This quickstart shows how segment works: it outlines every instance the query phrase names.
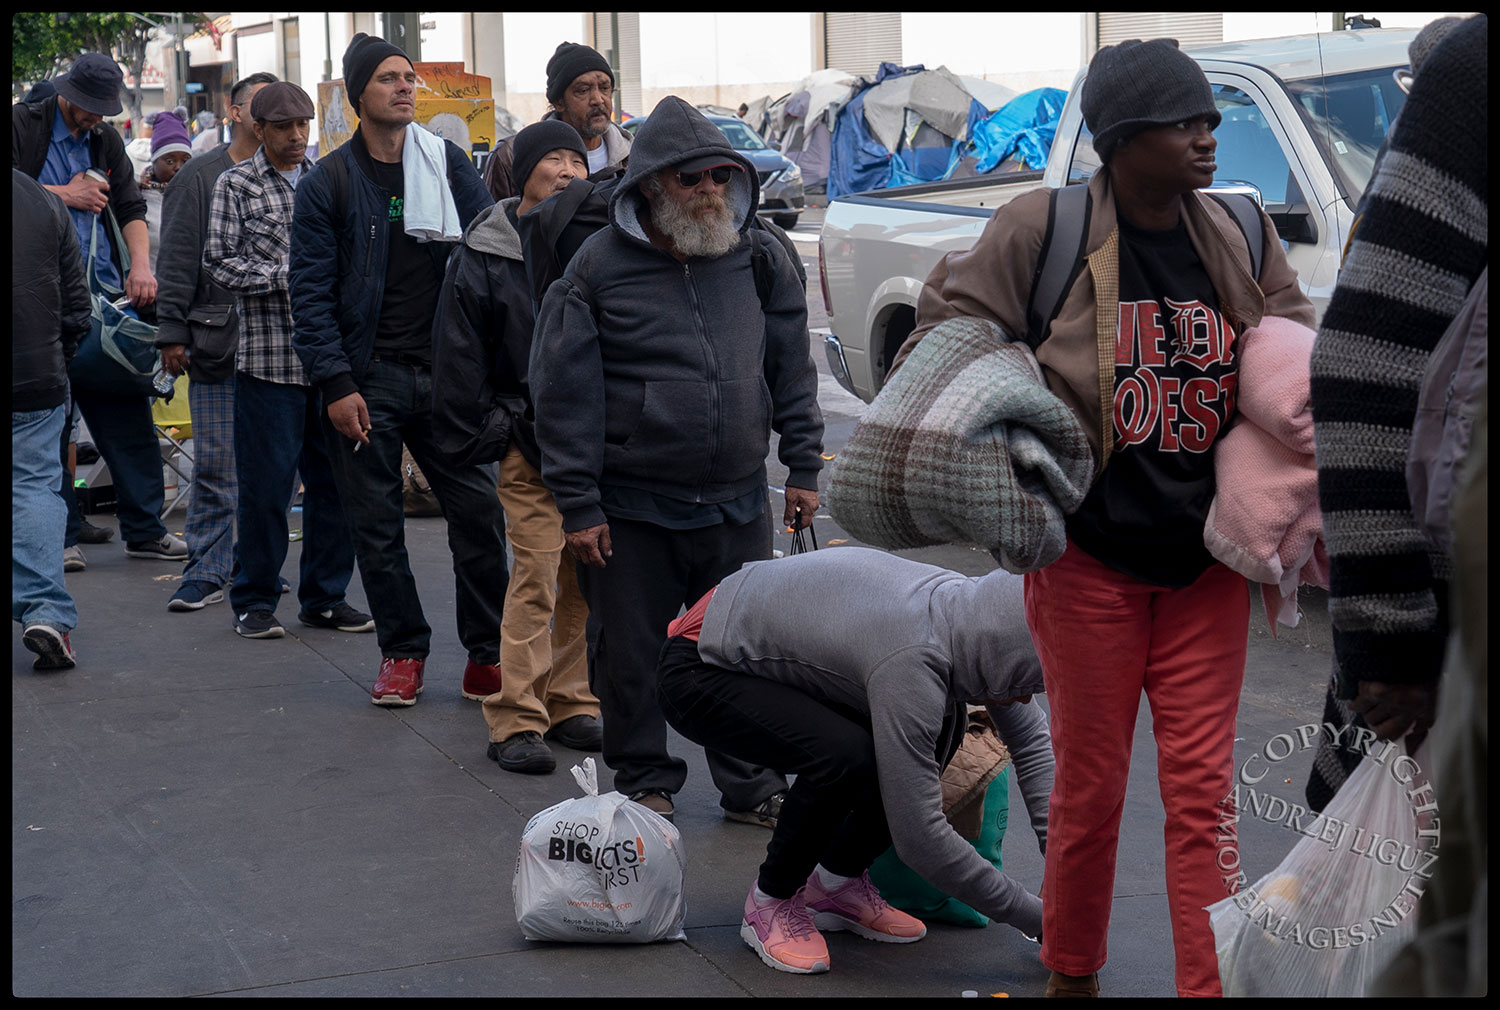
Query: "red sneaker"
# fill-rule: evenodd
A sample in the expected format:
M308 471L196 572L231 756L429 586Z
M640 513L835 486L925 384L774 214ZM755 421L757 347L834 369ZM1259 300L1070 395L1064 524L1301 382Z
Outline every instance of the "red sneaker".
M394 706L413 706L423 689L423 670L426 660L413 658L384 658L381 663L380 670L372 690L372 702L377 705Z
M821 930L836 931L847 930L861 937L882 942L907 943L922 939L926 933L926 926L914 917L889 905L870 880L868 871L831 890L824 888L815 869L805 885L806 905L816 927Z
M488 665L478 664L470 658L465 667L461 691L462 697L470 700L483 701L487 696L500 692L502 687L501 668L499 664Z

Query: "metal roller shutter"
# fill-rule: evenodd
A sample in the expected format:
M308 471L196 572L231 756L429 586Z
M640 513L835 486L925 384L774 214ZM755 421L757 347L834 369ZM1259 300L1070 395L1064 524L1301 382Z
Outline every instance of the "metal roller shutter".
M1182 48L1223 42L1223 13L1193 13L1189 12L1149 13L1130 12L1126 13L1098 13L1098 46L1102 48L1129 39L1176 38Z
M639 12L622 12L615 15L618 19L618 38L619 52L613 61L617 69L617 107L633 115L646 115L652 110L642 107ZM614 37L610 13L594 13L594 48L608 56Z
M825 13L825 50L826 66L844 71L852 75L874 78L882 61L901 63L901 12L852 13L848 12Z

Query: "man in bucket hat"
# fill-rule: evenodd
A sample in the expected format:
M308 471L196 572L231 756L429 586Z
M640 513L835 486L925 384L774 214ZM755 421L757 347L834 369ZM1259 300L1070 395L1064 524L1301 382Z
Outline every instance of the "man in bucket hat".
M87 269L91 244L98 248L92 268L97 281L108 289L123 290L135 312L154 313L157 283L150 265L150 243L145 204L121 136L103 119L121 112L120 91L123 75L116 61L104 54L88 53L79 57L69 72L55 80L56 94L39 102L13 107L13 165L58 195L69 209ZM74 386L73 397L111 474L119 504L117 514L128 557L179 561L188 554L185 542L168 534L159 517L164 503L161 457L146 395L122 395ZM66 544L84 564L77 544L82 516L71 508ZM113 214L126 248L116 248L114 230L103 218L107 207Z

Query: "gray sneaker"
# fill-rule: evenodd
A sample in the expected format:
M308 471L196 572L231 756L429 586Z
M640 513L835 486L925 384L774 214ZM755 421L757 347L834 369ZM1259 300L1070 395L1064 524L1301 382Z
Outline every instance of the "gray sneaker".
M786 795L786 791L779 791L768 798L755 808L745 811L724 810L724 820L735 821L764 827L774 830L777 824L781 807Z
M65 547L63 551L63 571L68 572L77 572L86 570L86 561L82 550L80 546L75 545L70 547Z
M184 540L168 534L156 540L128 543L124 552L127 557L163 560L185 560L188 556L188 548Z

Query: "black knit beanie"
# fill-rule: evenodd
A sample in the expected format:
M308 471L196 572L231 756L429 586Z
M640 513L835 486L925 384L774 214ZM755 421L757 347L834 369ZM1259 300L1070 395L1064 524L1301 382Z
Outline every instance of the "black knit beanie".
M587 150L581 136L574 127L558 119L541 120L521 130L510 143L513 151L512 176L518 189L523 189L529 176L539 161L551 151L564 149L576 152L587 162Z
M372 37L364 33L359 33L354 36L345 52L342 63L347 99L352 108L359 114L359 97L380 64L392 56L399 56L411 63L408 53L398 47L382 39Z
M546 65L546 96L550 104L556 105L569 84L582 74L593 71L602 71L608 74L613 85L615 81L614 73L607 60L595 50L582 44L564 42L559 45Z
M1093 137L1093 148L1103 162L1108 162L1116 144L1140 130L1206 116L1216 128L1222 118L1215 106L1210 84L1195 60L1180 51L1176 39L1156 39L1144 42L1135 38L1100 50L1093 58L1082 87L1081 105L1085 121Z

